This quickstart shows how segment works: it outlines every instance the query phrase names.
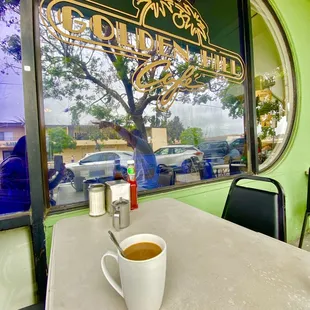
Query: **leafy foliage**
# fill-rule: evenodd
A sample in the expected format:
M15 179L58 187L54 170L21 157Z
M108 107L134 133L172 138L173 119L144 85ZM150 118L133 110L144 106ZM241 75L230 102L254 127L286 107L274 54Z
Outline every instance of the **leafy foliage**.
M76 147L76 143L72 137L67 134L66 130L60 127L56 127L48 130L49 140L52 146L53 152L54 153L62 153L64 149L70 148L71 149L75 149Z
M183 144L188 144L196 146L203 141L203 132L201 128L194 127L192 128L188 128L183 131L180 136L181 142Z
M262 139L266 139L268 137L274 137L276 134L276 132L274 128L270 127L262 127L262 131L260 135L261 140Z
M167 130L168 142L169 144L173 144L181 139L181 135L184 130L184 127L178 116L176 116L170 121L168 121L167 126Z

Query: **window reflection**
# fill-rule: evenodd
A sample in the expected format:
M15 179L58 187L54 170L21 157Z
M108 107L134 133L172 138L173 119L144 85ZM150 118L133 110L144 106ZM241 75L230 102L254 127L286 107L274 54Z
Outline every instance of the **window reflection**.
M280 30L273 16L264 3L260 0L252 0L252 22L255 76L256 103L257 105L257 129L259 140L259 158L260 168L263 169L272 164L277 157L282 151L286 141L289 137L288 133L292 126L294 112L293 77L291 65L286 46L283 39L283 35Z
M65 7L58 6L48 12L49 1L42 1L40 28L41 39L45 116L45 121L48 138L49 168L53 169L56 155L61 155L66 168L64 179L52 192L57 205L82 201L86 198L85 189L91 182L105 182L114 178L113 171L119 160L122 172L126 174L127 159L135 159L138 187L140 191L222 177L246 171L246 151L242 142L238 144L237 139L244 141L244 86L231 80L242 80L242 63L224 58L220 61L215 52L210 54L199 45L185 41L190 36L197 37L206 45L206 35L203 23L191 35L188 29L181 30L172 23L171 10L183 10L175 3L166 15L159 14L165 28L179 34L177 39L164 38L153 31L146 32L130 22L116 22L106 16L102 17L81 7L70 8L70 0ZM240 39L237 1L226 1L232 9L229 18L229 27L219 29L217 24L206 9L203 1L196 1L197 7L203 17L210 19L209 29L212 36L223 48L231 50L235 55L240 54ZM147 21L159 27L157 17L149 10ZM222 16L223 5L214 7L213 15ZM202 67L210 69L208 74L197 73ZM113 5L123 8L122 1L117 0ZM59 22L52 25L51 19Z

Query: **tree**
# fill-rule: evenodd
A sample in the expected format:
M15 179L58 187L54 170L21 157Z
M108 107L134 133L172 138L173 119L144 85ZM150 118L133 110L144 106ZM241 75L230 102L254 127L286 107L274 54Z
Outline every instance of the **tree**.
M79 115L86 113L100 120L115 121L120 125L134 127L140 130L145 140L146 134L145 124L146 120L156 127L164 127L167 123L167 119L160 119L157 114L151 116L145 115L148 107L157 107L158 101L167 97L171 99L168 106L174 101L195 105L206 104L211 101L222 99L224 109L232 109L231 117L243 115L243 103L228 92L230 85L225 78L210 77L200 71L201 61L200 53L194 48L189 47L190 58L175 57L175 49L168 44L163 44L163 50L158 54L157 43L143 51L144 59L138 57L136 52L141 52L137 46L138 41L132 25L128 26L128 35L121 44L118 35L111 35L118 26L114 20L107 22L100 20L99 36L94 33L89 20L79 11L62 10L61 2L55 11L51 10L51 16L47 19L46 8L42 7L40 26L42 64L43 74L44 97L62 100L69 100L75 104L69 109L72 114L72 124L79 124ZM204 24L194 8L181 14L179 1L138 0L134 3L146 15L150 13L158 18L176 14L184 21L184 30L202 41L207 37ZM15 61L20 61L20 41L13 38L7 38L1 44L1 48L8 54L13 55ZM18 12L19 0L0 0L0 19L7 10ZM146 87L142 92L134 81L139 74L142 82L150 85L156 80L155 87ZM54 21L54 27L60 27L61 32L57 32L51 25L50 20ZM154 63L159 64L150 70L146 70L147 66ZM241 66L236 65L235 71L240 74ZM164 80L168 83L157 83ZM119 49L124 51L116 54ZM66 18L67 24L62 23Z
M73 123L78 125L78 116L83 113L87 113L98 119L112 120L119 119L119 124L124 126L124 118L118 115L121 107L140 132L146 140L146 132L144 120L145 111L148 106L156 106L156 102L165 94L181 102L193 104L202 104L215 99L208 90L212 91L212 78L200 74L198 56L192 51L191 59L186 61L180 57L174 57L174 51L172 46L166 45L161 55L157 53L155 44L153 48L145 52L145 61L136 56L137 49L133 47L137 41L134 31L128 34L128 42L132 42L126 48L126 56L115 55L114 51L123 47L115 37L110 36L116 26L115 22L108 23L102 22L101 36L95 36L89 26L79 33L81 24L89 23L81 16L67 16L72 22L61 34L53 29L47 17L45 8L42 8L40 31L41 38L44 97L62 100L71 100L75 105L70 108L73 118ZM175 98L171 85L162 83L154 87L146 88L143 93L137 91L132 82L132 77L140 74L149 63L159 63L159 65L150 70L143 73L141 80L148 83L170 76L170 81L191 81L190 89L181 85L176 88ZM16 60L19 61L20 47L20 40L12 40L8 38L0 47L8 54L13 54ZM161 10L151 13L164 16L178 10L176 2L167 1L160 6ZM184 31L192 31L197 37L206 36L203 25L197 21ZM17 11L19 0L0 0L4 11L12 8ZM152 1L136 1L146 13L151 11L153 7ZM56 21L61 16L55 11L51 11L52 19ZM197 17L194 11L189 13L188 20L193 20ZM96 44L77 44L77 42L85 42L90 40ZM185 78L187 72L191 72L193 79ZM158 121L155 117L152 121L157 125ZM112 38L104 40L109 36Z
M261 124L262 131L259 138L263 139L270 137L274 137L276 134L275 126L271 126L271 124L275 125L281 118L285 116L285 102L282 100L273 93L271 89L275 84L276 76L268 77L257 76L255 79L257 84L259 85L260 90L256 92L256 115L257 125ZM242 91L239 91L239 95L234 94L235 90L232 89L236 87L235 85L227 85L219 91L219 97L222 103L222 108L229 111L229 116L235 119L244 117L245 110L244 106L245 102L244 96ZM284 72L280 71L276 74L282 78ZM269 122L264 121L267 115L270 120Z
M182 145L183 144L188 144L192 145L197 146L203 141L203 132L201 128L193 127L195 128L188 128L182 132L180 137Z
M76 147L76 143L72 137L68 135L65 129L58 127L57 128L53 128L48 130L49 143L51 144L53 154L54 153L62 153L64 149L75 149Z
M172 121L168 121L167 126L167 132L168 140L169 144L174 144L175 142L180 140L181 134L184 130L184 129L183 125L178 116L175 116Z
M145 115L144 120L147 124L147 121L151 127L154 128L164 128L167 126L168 120L171 116L171 112L170 111L164 112L160 111L156 108L154 108L153 111L155 114L151 116L146 116Z

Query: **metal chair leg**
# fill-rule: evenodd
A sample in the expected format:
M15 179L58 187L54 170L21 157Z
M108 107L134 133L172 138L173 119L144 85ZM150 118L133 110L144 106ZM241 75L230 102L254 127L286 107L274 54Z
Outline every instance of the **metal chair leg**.
M300 238L299 243L299 248L302 248L304 237L308 221L309 213L307 210L305 213L302 229Z

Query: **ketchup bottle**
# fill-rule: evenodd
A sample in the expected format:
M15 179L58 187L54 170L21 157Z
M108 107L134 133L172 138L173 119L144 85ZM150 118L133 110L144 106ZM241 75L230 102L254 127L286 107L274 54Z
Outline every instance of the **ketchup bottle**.
M130 185L130 195L131 201L130 199L131 203L131 210L133 210L138 209L137 192L137 185L136 181L129 181Z
M130 192L131 210L139 209L138 208L137 187L137 184L135 175L135 171L134 160L128 160L127 163L127 167L128 181L130 184Z

